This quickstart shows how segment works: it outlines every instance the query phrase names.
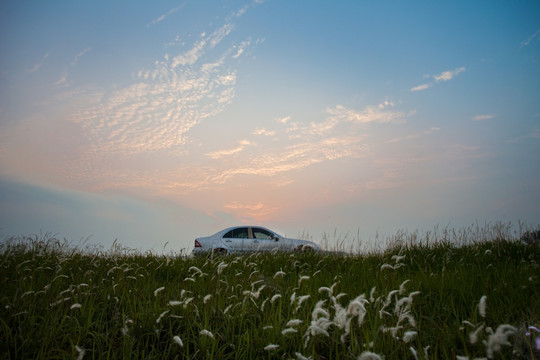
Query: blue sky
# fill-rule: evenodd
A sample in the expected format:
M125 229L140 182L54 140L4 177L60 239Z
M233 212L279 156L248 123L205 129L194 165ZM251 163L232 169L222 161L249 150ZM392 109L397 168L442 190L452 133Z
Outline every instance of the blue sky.
M170 249L191 248L194 236L210 234L233 224L261 224L293 237L308 232L317 242L325 232L358 235L364 240L375 238L375 233L392 234L398 229L418 230L448 226L458 228L474 223L520 221L534 227L540 223L540 46L540 6L539 2L467 1L288 2L268 1L52 2L4 2L0 7L0 142L1 231L4 236L50 232L76 241L91 236L91 241L108 246L117 238L124 245L142 249L159 249L167 242Z

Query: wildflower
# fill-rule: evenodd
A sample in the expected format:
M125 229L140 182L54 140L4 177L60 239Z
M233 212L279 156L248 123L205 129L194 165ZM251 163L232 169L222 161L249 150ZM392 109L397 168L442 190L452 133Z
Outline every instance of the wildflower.
M405 291L405 285L409 282L411 281L408 279L404 281L400 286L399 290L399 294L402 295Z
M210 337L208 338L214 339L214 335L209 331L205 329L203 329L202 331L201 329L200 335Z
M251 283L251 286L253 290L254 286L262 282L264 282L264 280L260 279L262 280L258 280Z
M154 296L157 297L158 293L164 290L166 288L164 287L159 287L161 288L157 288L154 292Z
M169 301L169 306L177 306L182 304L182 301Z
M231 305L228 305L225 309L223 313L226 314L230 309L233 305L234 304L229 304Z
M71 310L75 309L83 307L82 306L82 305L78 303L73 304L70 308Z
M181 347L183 347L183 343L181 339L178 335L177 335L173 337L173 341Z
M169 310L162 312L156 321L156 323L160 323L160 322L165 315L171 311Z
M308 276L300 276L298 283L298 286L300 286L301 282L304 280L308 280L311 278Z
M127 336L129 330L128 325L128 324L132 324L134 322L131 319L127 318L126 319L124 322L124 326L121 330L123 336Z
M312 312L312 319L316 319L320 317L318 316L322 316L327 318L330 316L327 310L324 309L323 306L325 302L324 300L321 300L317 302L315 307L313 311Z
M183 306L184 309L186 309L188 304L192 301L193 301L194 298L192 297L188 298L187 298L184 303Z
M187 277L183 280L185 281L196 282L194 278L190 277Z
M486 317L486 302L487 296L485 295L483 296L482 296L478 305L478 310L480 315L484 318Z
M401 255L402 256L398 255L395 255L390 259L394 260L396 264L398 263L406 257L407 256Z
M281 270L279 271L278 271L274 274L273 278L275 278L279 276L283 276L287 274Z
M313 359L311 357L307 357L298 352L295 352L295 356L296 356L298 360L309 360Z
M492 359L495 352L501 351L501 346L503 345L512 346L508 339L512 335L516 333L517 329L511 325L503 324L504 325L499 325L495 333L490 335L488 338L486 348L486 354L489 359Z
M410 347L410 350L416 360L418 360L417 351L412 347Z
M78 353L78 355L77 360L81 360L83 359L85 354L85 350L82 348L81 348L77 345L76 344L75 348Z
M24 293L23 293L20 298L21 299L28 295L32 294L36 291L28 291Z
M478 335L484 328L485 324L482 324L475 330L471 333L469 335L469 342L472 344L476 344L476 343L478 340Z
M218 275L222 273L223 270L227 267L228 267L228 264L224 262L222 262L218 265L217 269L217 273Z
M212 295L210 294L206 295L203 299L203 303L205 304L211 299Z
M538 333L540 333L540 329L536 328L538 327L533 326L529 326L528 328L529 332L528 330L525 334L526 336L530 336L531 334L531 330L533 330L537 332Z
M374 296L376 289L375 285L370 291L370 296L369 300L370 302L374 302L375 300Z
M297 301L297 305L295 310L298 311L304 301L305 302L308 298L309 300L310 295L305 295L303 296L299 296Z
M296 319L291 319L293 320L289 320L286 325L288 327L293 327L301 325L303 322L302 320Z
M320 287L318 290L319 293L326 292L328 292L327 293L329 297L332 296L334 289L334 288L337 284L337 282L330 287Z
M385 263L385 264L382 265L380 269L382 272L385 269L389 269L393 270L394 268L394 266Z
M408 343L412 341L416 338L417 334L417 332L415 331L407 331L404 333L403 340L406 343Z
M278 299L282 297L280 294L275 294L271 299L270 301L272 304Z
M267 325L269 326L265 326L264 325L263 330L267 330L275 328L271 325Z
M191 266L188 271L191 272L192 270L196 271L194 272L199 274L199 276L201 276L203 275L203 272L198 268L194 266Z
M287 328L282 331L282 335L285 335L293 333L297 333L297 330L293 328Z
M352 316L350 317L358 316L358 326L362 326L363 321L366 314L366 309L364 305L366 303L368 303L368 300L366 299L364 293L353 300L349 303L347 311L347 315Z
M290 300L291 305L293 304L296 298L296 294L295 292L291 295Z
M247 296L248 295L256 299L258 299L262 290L266 287L266 285L262 285L258 290L254 292L250 291L247 290L243 292L243 295Z
M272 351L277 349L278 347L279 349L279 345L274 344L270 344L266 346L265 345L264 350L268 351Z
M365 351L361 353L361 355L356 359L359 360L382 360L381 356L375 353L367 351Z

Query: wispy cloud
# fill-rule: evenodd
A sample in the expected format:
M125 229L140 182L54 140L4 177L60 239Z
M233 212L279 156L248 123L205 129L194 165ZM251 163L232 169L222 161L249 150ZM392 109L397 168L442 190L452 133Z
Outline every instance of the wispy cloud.
M81 57L82 57L91 50L91 47L87 47L81 51L75 56L73 61L72 61L71 65L76 65Z
M194 43L192 49L173 57L166 54L162 61L156 61L153 69L143 69L138 72L136 82L126 87L106 92L101 92L94 98L95 102L74 114L73 120L81 125L94 145L93 151L100 154L118 154L131 155L160 151L177 154L185 153L187 134L195 125L223 111L234 99L237 75L236 71L228 66L235 45L230 44L223 52L201 61L203 55L225 39L231 32L234 26L228 22L207 36L203 34L199 40ZM223 156L226 154L217 152L208 156Z
M540 29L538 29L535 33L531 35L526 39L521 42L521 48L527 46L529 46L533 40L537 38L540 34Z
M425 136L430 135L440 130L440 128L436 127L431 127L429 129L411 134L394 138L391 139L387 142L392 143L394 143L399 142L404 140L417 139Z
M228 149L212 152L206 154L207 157L214 159L220 159L224 157L228 156L241 152L246 146L253 145L253 143L248 140L240 140L242 141L238 141L238 146Z
M410 91L420 91L425 90L432 86L434 84L423 84L419 85L410 89Z
M259 129L261 128L258 128L253 131L254 136L255 135L272 136L274 136L276 133L276 131L264 129L265 128Z
M291 116L287 116L279 118L278 117L277 122L284 124L285 124L291 120Z
M394 106L394 102L386 101L375 106L368 106L361 110L356 110L348 108L342 105L337 105L333 108L327 108L327 112L330 116L328 118L332 124L334 122L344 121L361 124L374 123L382 123L401 122L406 117L402 112L391 110Z
M433 86L435 83L448 81L453 79L454 78L459 74L465 71L467 69L464 67L460 67L453 70L450 70L444 71L437 75L431 76L434 80L434 82L421 84L410 89L411 92L422 91L427 89Z
M459 74L465 71L466 69L465 67L461 67L454 70L444 71L438 75L434 76L435 81L439 82L443 81L447 81L452 79Z
M480 121L492 119L497 115L493 114L481 114L472 117L472 120L476 121Z
M49 53L47 53L43 55L42 59L31 68L27 70L28 73L32 73L40 69L42 65L43 65L49 56Z
M169 10L169 11L165 13L153 20L149 23L148 22L147 27L150 27L162 21L168 17L170 15L176 12L184 6L186 4L182 4Z
M265 203L259 201L259 202L249 204L243 204L234 200L233 202L227 203L222 207L225 209L231 211L244 221L254 219L257 221L263 221L271 217L280 210L280 207L275 206Z
M234 25L228 22L208 36L204 33L201 34L201 39L189 50L182 54L178 55L174 57L171 65L173 69L180 65L183 66L188 65L192 65L199 60L199 59L205 51L214 48L218 44L226 37L230 34L234 27Z

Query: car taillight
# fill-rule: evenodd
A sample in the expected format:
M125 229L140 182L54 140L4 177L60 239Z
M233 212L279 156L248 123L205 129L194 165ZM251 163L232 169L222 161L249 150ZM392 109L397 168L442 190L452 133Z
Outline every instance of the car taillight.
M200 247L198 248L202 247L198 240L195 240L194 243L194 247L197 247L195 248Z

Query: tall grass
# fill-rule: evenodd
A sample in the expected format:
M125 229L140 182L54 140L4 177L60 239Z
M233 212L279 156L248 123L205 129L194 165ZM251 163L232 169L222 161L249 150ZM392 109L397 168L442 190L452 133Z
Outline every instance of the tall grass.
M491 233L476 234L471 230L420 234L399 233L388 241L386 249L353 255L309 253L291 254L282 253L216 257L144 254L124 249L116 243L112 250L80 249L51 237L6 239L0 246L0 357L8 359L32 358L85 359L93 358L178 359L243 359L250 358L337 359L378 358L394 359L537 358L540 354L536 344L540 322L540 247L534 242L525 243L497 229L490 229ZM450 239L451 234L476 237L459 243Z

